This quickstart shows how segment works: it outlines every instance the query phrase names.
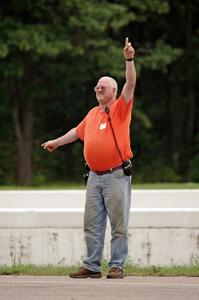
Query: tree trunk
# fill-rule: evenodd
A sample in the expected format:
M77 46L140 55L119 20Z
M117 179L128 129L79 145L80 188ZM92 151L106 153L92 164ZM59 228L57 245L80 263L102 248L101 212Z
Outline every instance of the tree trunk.
M21 103L20 98L13 98L13 117L16 136L17 155L16 156L16 183L19 185L27 185L31 184L32 176L32 144L33 122L33 100L30 99Z
M195 117L194 119L195 110L194 95L194 90L193 77L194 79L193 72L193 63L191 58L190 60L190 52L191 54L193 50L193 46L192 39L193 39L192 34L193 18L192 5L190 1L188 1L187 4L187 15L188 13L187 20L187 25L186 40L188 57L187 62L188 60L187 69L187 98L188 102L187 119L187 130L186 135L187 139L188 157L190 159L192 146L193 141Z
M32 147L33 127L34 105L34 98L27 89L31 90L32 78L32 62L31 55L27 55L23 57L24 73L23 84L22 86L21 81L18 87L16 81L12 86L13 115L13 119L16 136L16 145L17 149L16 160L16 184L21 185L30 185L32 180Z
M178 63L173 66L172 72L171 93L170 105L171 127L171 133L172 141L171 139L172 147L172 159L174 167L176 171L181 173L181 159L182 143L183 145L182 138L183 140L182 133L183 135L182 128L182 112L181 93L181 89L179 80L180 76L180 72Z

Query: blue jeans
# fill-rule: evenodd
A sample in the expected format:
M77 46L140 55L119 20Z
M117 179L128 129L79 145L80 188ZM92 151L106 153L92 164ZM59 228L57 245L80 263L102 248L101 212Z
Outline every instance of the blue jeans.
M131 177L125 175L122 169L118 169L112 173L108 173L103 175L98 175L90 170L89 178L87 183L85 213L84 216L84 229L87 248L87 255L84 260L84 267L92 271L100 272L101 268L101 263L103 256L104 241L107 219L107 215L108 215L111 227L111 257L109 263L109 267L116 267L123 269L128 252L128 225L131 202Z

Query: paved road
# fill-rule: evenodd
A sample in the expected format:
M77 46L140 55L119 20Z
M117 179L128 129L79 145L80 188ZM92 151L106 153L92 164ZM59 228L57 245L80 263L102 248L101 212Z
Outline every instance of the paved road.
M85 204L85 190L38 190L20 191L13 190L15 191L0 191L0 208L44 208L83 208ZM169 207L173 208L176 207L199 208L199 189L195 190L132 190L132 207L136 208L141 207L145 208L146 207Z
M109 280L105 278L97 279L89 279L75 280L68 277L30 276L0 276L0 300L64 300L123 300L194 300L199 300L199 278L195 277L126 277L121 280Z
M28 190L30 191L22 190L16 190L12 191L0 191L0 208L10 208L12 209L21 208L84 208L85 204L85 190ZM153 208L199 208L199 189L193 190L136 190L132 189L132 208L144 208L148 207Z

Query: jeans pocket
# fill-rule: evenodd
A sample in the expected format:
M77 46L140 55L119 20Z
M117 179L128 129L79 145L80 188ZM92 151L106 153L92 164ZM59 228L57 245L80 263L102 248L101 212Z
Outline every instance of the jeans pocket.
M113 178L116 179L120 179L124 176L124 172L122 168L120 169L119 169L113 172Z

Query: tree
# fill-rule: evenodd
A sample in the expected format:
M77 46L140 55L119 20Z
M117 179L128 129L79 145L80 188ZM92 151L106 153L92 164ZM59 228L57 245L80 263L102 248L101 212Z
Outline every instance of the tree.
M63 64L77 59L83 63L82 69L86 66L85 57L87 51L94 53L93 57L87 57L88 60L93 61L98 55L98 51L107 47L108 41L108 36L103 32L109 27L111 30L114 18L122 19L123 21L118 27L128 22L128 14L122 5L115 5L108 2L106 8L101 4L96 1L87 1L77 0L72 2L64 1L45 1L41 0L36 2L32 1L25 1L21 2L9 1L5 2L1 9L0 14L2 21L0 27L1 32L0 47L1 69L2 75L7 84L7 90L12 102L13 112L13 119L16 136L17 153L16 180L17 184L30 184L32 173L31 161L34 115L34 105L37 98L38 102L44 82L40 74L44 66L52 62L57 66L58 73L61 59ZM77 62L75 66L67 65L69 69L75 67L79 70ZM121 14L126 13L126 20L124 21ZM79 80L78 76L73 80ZM81 79L81 84L85 81Z
M18 185L31 183L32 161L34 173L44 181L75 179L80 168L78 160L81 152L81 145L77 143L62 149L50 156L40 150L39 144L45 140L63 133L79 123L90 108L97 104L92 88L100 76L106 74L116 78L120 88L124 81L124 64L121 48L125 36L129 36L136 48L135 62L138 75L132 125L132 144L136 159L137 179L141 181L171 181L198 178L195 174L198 166L198 107L196 103L198 70L198 55L196 50L198 45L197 16L197 1L146 0L142 1L133 0L104 0L99 3L95 0L61 0L15 1L4 1L0 9L1 22L0 27L0 93L1 99L0 118L10 120L12 107L13 123L2 127L4 131L2 135L5 140L0 142L5 152L0 155L2 167L0 174L11 173L11 159L16 161L16 177ZM1 182L6 182L6 175L2 175ZM16 146L14 143L13 128L15 132ZM5 143L8 135L10 143Z

